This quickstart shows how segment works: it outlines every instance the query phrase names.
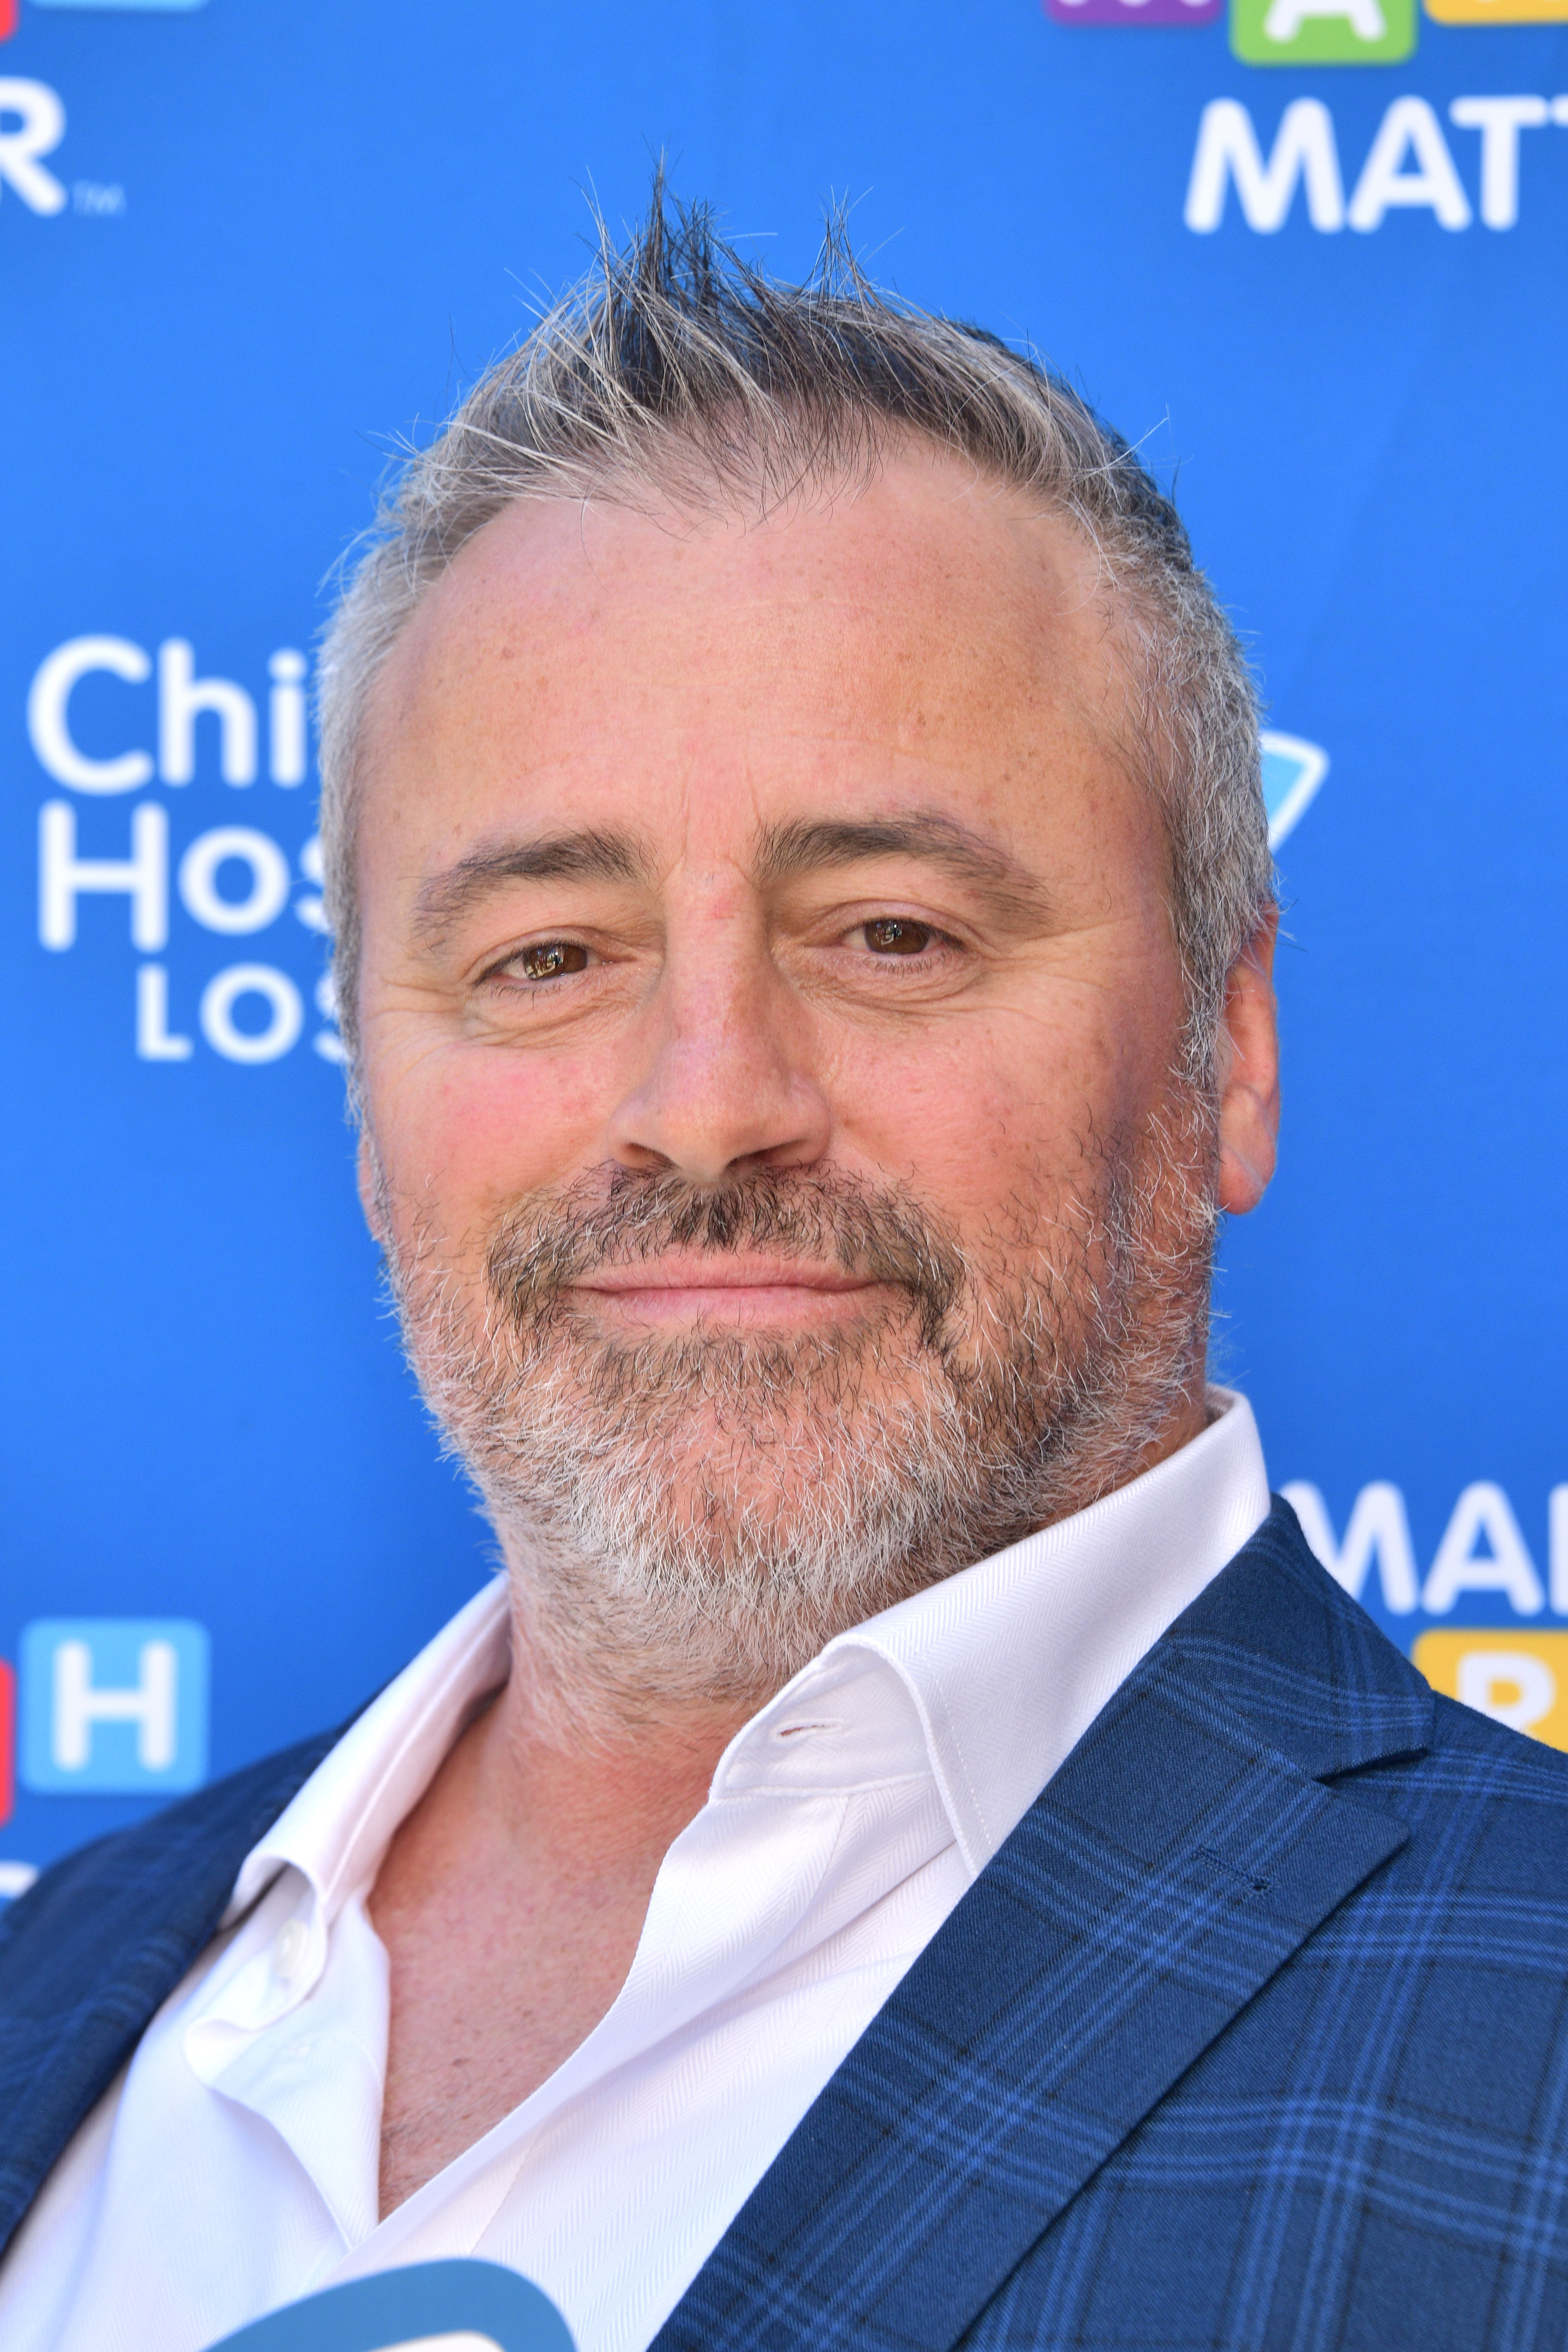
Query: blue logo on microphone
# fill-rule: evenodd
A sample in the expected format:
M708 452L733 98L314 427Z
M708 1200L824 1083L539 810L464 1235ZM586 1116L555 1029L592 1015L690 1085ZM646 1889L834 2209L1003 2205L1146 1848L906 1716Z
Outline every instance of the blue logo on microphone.
M531 2283L500 2265L475 2260L450 2260L414 2265L331 2288L282 2309L222 2339L210 2352L414 2352L462 2340L466 2352L574 2352L574 2338L552 2300Z

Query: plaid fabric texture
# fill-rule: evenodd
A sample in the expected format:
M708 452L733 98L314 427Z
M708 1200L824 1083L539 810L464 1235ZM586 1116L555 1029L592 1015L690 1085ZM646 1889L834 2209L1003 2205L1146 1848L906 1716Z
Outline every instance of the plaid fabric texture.
M1123 1687L915 1966L780 2156L657 2339L655 2352L1013 2347L1067 2352L1515 2352L1568 2346L1568 1760L1430 1694L1419 1676L1319 1568L1284 1504Z
M1094 2352L1515 2352L1568 2346L1568 1760L1439 1699L1313 1560L1284 1504L1125 1684L900 1985L764 2177L657 2339L654 2352L951 2352L951 2347L1077 2347ZM207 1936L244 1853L331 1743L294 1750L58 1867L16 1907L0 1939L0 2192L13 2228L62 2147Z

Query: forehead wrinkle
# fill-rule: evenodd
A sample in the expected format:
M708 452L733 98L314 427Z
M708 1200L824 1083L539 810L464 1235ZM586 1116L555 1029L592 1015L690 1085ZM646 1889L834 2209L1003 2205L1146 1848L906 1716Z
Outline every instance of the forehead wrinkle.
M858 820L804 819L765 826L759 837L755 873L764 886L783 881L806 871L846 866L887 856L908 856L940 866L961 880L976 885L1005 911L1022 918L1038 917L1048 911L1048 895L1038 877L990 836L946 814L929 811L912 811L893 816Z
M590 827L530 837L515 837L480 845L448 867L428 877L419 889L414 909L414 932L422 945L437 945L462 916L514 880L581 879L642 883L651 878L655 864L646 845L632 834Z

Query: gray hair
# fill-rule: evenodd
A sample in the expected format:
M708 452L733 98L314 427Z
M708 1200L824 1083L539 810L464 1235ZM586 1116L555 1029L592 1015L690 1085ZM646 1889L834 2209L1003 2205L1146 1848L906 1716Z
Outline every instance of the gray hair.
M1228 975L1275 900L1260 778L1257 696L1245 657L1173 508L1131 448L1056 374L979 328L923 313L868 282L833 221L813 278L800 287L773 281L717 236L709 210L670 203L659 180L647 218L620 251L603 239L595 267L472 389L431 446L412 457L389 492L325 636L318 674L323 855L343 1039L354 1067L361 930L353 851L366 707L378 675L419 601L476 533L512 502L531 499L661 499L701 511L742 496L766 512L820 482L868 477L891 444L918 436L1069 521L1093 551L1113 595L1132 674L1132 753L1161 812L1171 862L1173 920L1188 995L1183 1066L1195 1083L1209 1078Z

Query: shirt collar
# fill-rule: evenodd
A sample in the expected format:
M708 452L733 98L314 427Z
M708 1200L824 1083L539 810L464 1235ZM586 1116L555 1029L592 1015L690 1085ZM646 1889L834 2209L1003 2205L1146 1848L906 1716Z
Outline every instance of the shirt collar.
M933 1774L965 1867L978 1874L1144 1653L1254 1533L1270 1508L1268 1480L1255 1419L1244 1397L1211 1388L1209 1425L1173 1455L1096 1503L839 1635L732 1742L715 1776L715 1796L794 1775L880 1771L927 1769ZM891 1694L884 1690L870 1721L868 1691L891 1677L905 1695L901 1744ZM783 1738L795 1748L787 1761L777 1754Z
M509 1631L506 1578L498 1575L478 1592L353 1722L244 1862L220 1926L227 1927L249 1908L283 1868L293 1864L309 1881L330 1922L349 1895L373 1880L393 1833L420 1799L476 1705L508 1676Z
M853 1788L925 1772L933 1778L966 1870L979 1874L1133 1665L1263 1522L1270 1502L1257 1423L1244 1397L1211 1389L1209 1426L1176 1454L1097 1503L840 1634L734 1738L714 1774L712 1802L759 1792ZM309 1880L325 1929L350 1894L370 1883L397 1826L418 1801L477 1703L506 1677L509 1629L505 1579L498 1577L475 1596L358 1718L243 1864L223 1924L232 1924L290 1864Z

